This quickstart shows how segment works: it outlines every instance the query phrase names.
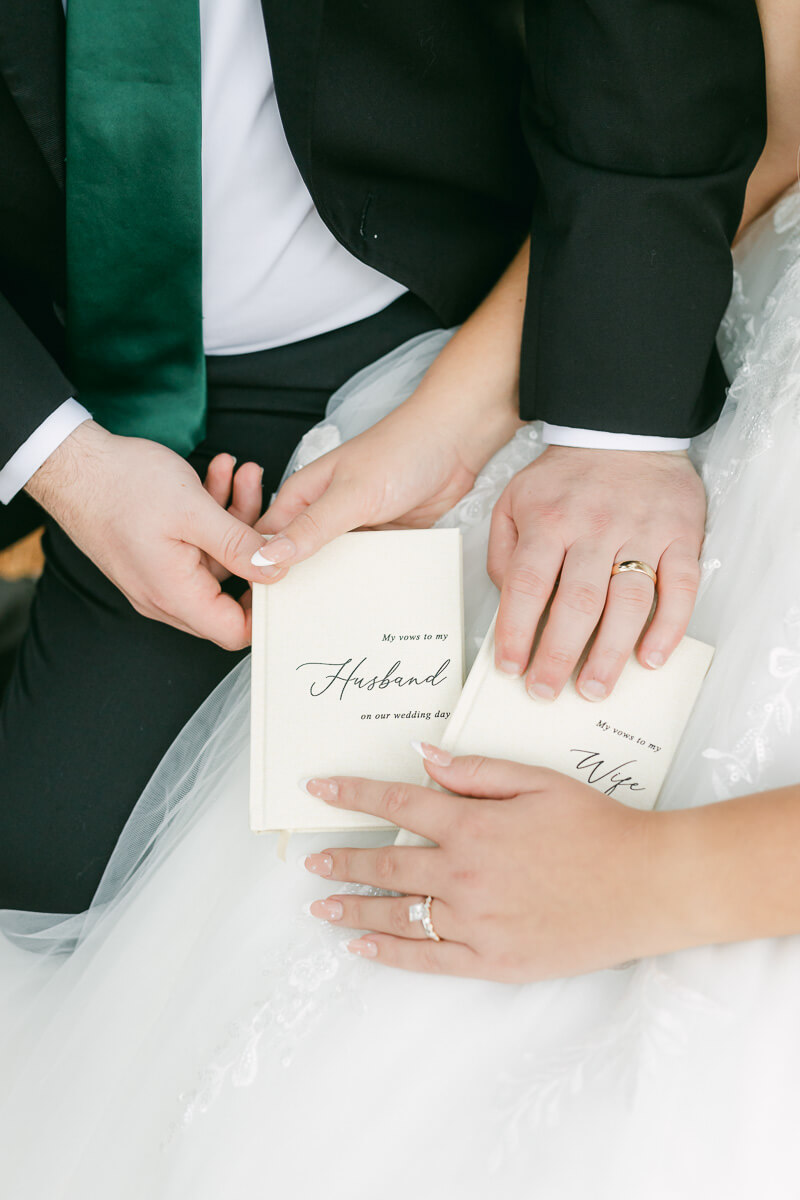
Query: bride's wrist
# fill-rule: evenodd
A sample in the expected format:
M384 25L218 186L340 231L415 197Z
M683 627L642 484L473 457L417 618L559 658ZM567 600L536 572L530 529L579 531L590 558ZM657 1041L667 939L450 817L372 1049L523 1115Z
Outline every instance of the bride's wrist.
M645 814L646 833L643 860L644 871L640 881L645 893L635 901L640 907L639 935L645 943L638 948L638 957L663 954L715 941L706 906L703 832L696 818L697 810L689 810L659 811Z
M476 472L526 423L519 417L517 387L464 387L442 386L440 381L426 377L406 403L408 415L418 418L428 431L435 431L458 445L461 455Z
M746 795L666 815L675 819L669 832L674 846L669 855L676 867L677 895L685 898L683 923L687 933L683 945L703 945L800 934L800 895L797 888L797 846L800 842L800 786L789 786L761 793Z
M747 798L652 814L658 821L654 830L652 863L654 925L659 943L651 952L660 953L794 931L775 928L759 928L758 903L750 903L747 894L752 883L743 867L748 842L752 844L758 839L745 833L744 813L736 811L747 807Z

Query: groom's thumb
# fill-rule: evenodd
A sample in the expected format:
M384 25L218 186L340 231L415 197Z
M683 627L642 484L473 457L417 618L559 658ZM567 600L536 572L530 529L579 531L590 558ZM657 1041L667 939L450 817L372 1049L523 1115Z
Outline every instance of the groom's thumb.
M189 536L196 546L232 574L252 582L264 582L277 576L276 567L266 568L251 564L252 556L265 547L265 537L229 513L208 496L208 503L202 503L196 512L194 525Z

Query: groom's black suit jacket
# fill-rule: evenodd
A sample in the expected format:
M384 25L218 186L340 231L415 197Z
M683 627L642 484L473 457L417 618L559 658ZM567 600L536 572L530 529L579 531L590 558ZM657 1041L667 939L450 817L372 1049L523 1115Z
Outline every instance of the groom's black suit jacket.
M713 342L732 284L729 244L738 223L746 180L763 144L765 116L763 53L754 0L524 0L526 38L516 26L515 5L507 0L262 0L279 106L292 151L324 221L355 255L411 288L448 324L462 320L485 294L531 228L532 263L524 334L521 415L565 425L664 435L693 435L714 420L723 400L724 380ZM60 0L1 0L0 22L0 465L72 391L64 362L63 335L53 309L64 301L64 24Z

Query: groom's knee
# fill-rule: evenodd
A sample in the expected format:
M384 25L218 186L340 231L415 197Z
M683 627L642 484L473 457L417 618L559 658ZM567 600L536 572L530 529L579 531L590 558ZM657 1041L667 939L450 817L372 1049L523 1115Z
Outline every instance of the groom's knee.
M48 913L69 914L83 911L90 905L105 868L106 863L95 856L87 861L76 861L70 856L60 861L43 861L38 857L35 845L24 854L14 853L13 848L0 848L0 909L7 909Z
M88 908L100 882L114 844L102 848L74 828L70 834L63 826L57 836L48 837L47 820L38 821L35 812L29 812L29 821L25 821L23 811L9 811L4 804L0 810L0 908L16 908L25 912L76 913Z

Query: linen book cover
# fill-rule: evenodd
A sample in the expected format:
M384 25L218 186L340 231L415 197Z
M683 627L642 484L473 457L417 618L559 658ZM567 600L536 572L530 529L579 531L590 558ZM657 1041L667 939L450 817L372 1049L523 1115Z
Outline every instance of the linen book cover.
M303 778L341 774L420 782L427 778L410 741L439 739L462 691L464 671L461 542L459 530L358 531L340 536L307 561L295 565L278 585L253 585L250 826L255 831L313 831L394 828L375 816L333 809L300 787Z
M578 671L554 703L530 698L525 689L524 679L506 676L494 667L494 620L469 675L461 696L439 744L454 754L479 754L551 768L589 784L624 803L643 809L653 808L713 657L713 647L686 636L664 667L654 671L642 667L634 657L629 660L612 695L597 703L584 700L573 687ZM425 840L401 830L397 844L425 844Z

